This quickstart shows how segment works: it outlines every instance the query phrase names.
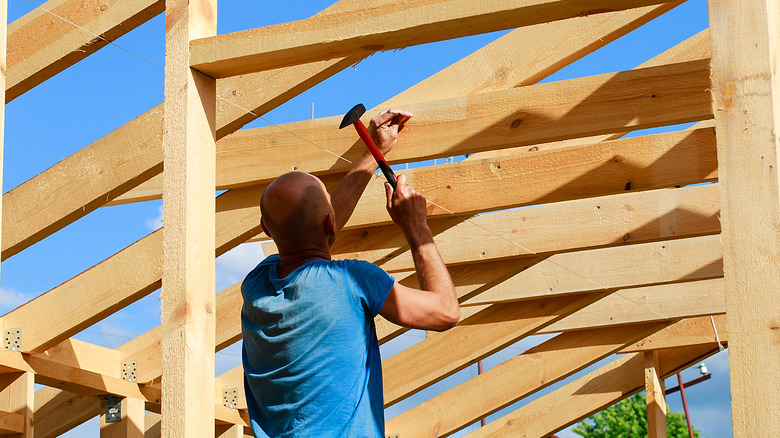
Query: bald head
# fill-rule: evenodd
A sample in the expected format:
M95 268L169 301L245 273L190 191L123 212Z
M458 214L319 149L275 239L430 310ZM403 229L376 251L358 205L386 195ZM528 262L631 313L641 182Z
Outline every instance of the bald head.
M271 183L263 193L260 204L263 222L271 236L279 247L292 250L301 249L322 244L323 241L327 242L330 236L326 227L326 222L330 213L333 221L335 217L325 185L317 178L309 174L300 172L291 172L281 176Z

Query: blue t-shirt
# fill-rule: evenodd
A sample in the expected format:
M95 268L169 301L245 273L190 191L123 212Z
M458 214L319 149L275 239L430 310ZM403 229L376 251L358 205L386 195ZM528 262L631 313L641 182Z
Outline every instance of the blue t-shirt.
M394 278L380 268L368 262L352 260L332 261L317 259L307 262L282 279L277 277L278 255L271 255L248 274L241 287L244 303L242 311L243 362L248 410L254 435L261 437L384 437L384 424L381 361L374 323L394 282Z

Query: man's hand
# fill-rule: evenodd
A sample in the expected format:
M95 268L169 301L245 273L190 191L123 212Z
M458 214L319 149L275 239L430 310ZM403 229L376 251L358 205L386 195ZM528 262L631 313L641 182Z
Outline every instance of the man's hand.
M373 118L369 124L369 131L378 148L383 155L390 151L395 144L398 136L398 132L402 130L404 125L413 115L413 114L405 110L399 109L389 109Z
M431 233L427 224L427 203L425 198L406 183L406 175L398 175L396 188L394 191L389 183L385 183L387 202L387 210L393 220L403 231L412 245L420 245L432 241Z

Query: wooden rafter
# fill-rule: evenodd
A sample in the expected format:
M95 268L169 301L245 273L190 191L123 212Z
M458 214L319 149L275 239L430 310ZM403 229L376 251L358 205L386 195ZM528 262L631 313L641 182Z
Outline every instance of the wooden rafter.
M578 331L561 334L517 356L486 372L444 392L392 419L387 424L387 433L399 433L403 436L418 437L432 437L450 434L465 427L471 423L559 380L568 376L638 340L665 327L667 323L648 323L628 326L617 329L612 328Z
M539 398L467 435L468 438L523 438L540 437L550 435L644 388L643 373L644 353L640 352L621 357L569 384ZM679 347L661 352L661 372L666 376L708 357L718 351L711 346Z
M80 0L50 0L8 25L8 80L6 84L6 102L10 101L81 60L164 11L164 0L130 0L95 3L85 3Z
M548 83L441 100L404 105L417 115L404 131L403 143L389 153L387 158L391 164L548 142L713 118L709 90L709 60L698 60L689 62ZM292 168L319 175L348 171L349 163L335 158L329 151L353 162L366 148L347 130L338 130L340 116L283 125L284 131L275 126L237 132L219 143L217 189L225 189L269 182ZM144 192L120 198L121 202L146 199L160 195L159 189L148 186ZM302 137L326 149L322 150L300 142ZM553 102L548 97L552 95L562 97Z
M432 3L410 0L387 8L364 8L320 15L309 19L197 40L192 43L192 66L213 77L218 78L344 56L355 53L366 56L378 51L395 49L420 44L559 20L602 12L625 9L662 3L662 0L636 0L629 2L614 0L601 0L584 3L568 0L561 0L553 2L538 0L508 0L494 1L489 4L476 4L467 0L449 0Z

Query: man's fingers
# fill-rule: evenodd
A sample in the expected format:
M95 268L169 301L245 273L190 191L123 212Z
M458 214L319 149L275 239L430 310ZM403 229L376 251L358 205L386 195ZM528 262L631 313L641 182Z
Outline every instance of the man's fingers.
M384 183L384 184L386 192L387 202L387 208L388 210L392 208L392 204L393 190L391 185L387 182Z
M371 122L374 126L378 127L383 125L386 123L390 122L395 116L395 114L388 112L383 112L372 119Z

